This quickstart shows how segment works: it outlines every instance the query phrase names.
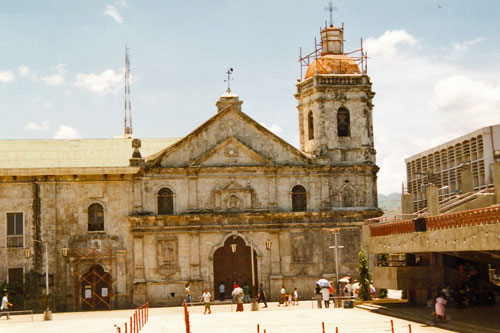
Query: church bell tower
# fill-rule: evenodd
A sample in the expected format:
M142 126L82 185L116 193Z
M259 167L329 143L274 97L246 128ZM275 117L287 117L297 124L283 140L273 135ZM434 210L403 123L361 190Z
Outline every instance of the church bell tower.
M372 90L370 79L366 72L366 55L362 48L356 52L344 53L343 24L341 28L331 25L321 30L321 42L311 54L300 58L301 67L307 68L304 77L299 80L295 96L298 101L299 128L300 132L300 149L314 158L321 164L352 163L370 163L375 164L375 155L372 120L373 98L375 94Z

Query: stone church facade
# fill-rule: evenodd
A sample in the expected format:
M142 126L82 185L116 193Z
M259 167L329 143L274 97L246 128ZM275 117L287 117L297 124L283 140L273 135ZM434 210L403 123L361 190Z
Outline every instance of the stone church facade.
M336 273L331 228L340 228L339 275L356 275L362 221L381 215L377 205L377 175L372 124L372 91L369 77L359 69L355 61L343 54L343 29L330 26L322 31L322 53L309 67L304 79L297 84L297 93L300 136L300 151L274 134L242 112L242 101L229 90L218 101L216 114L183 139L153 139L61 140L66 142L32 142L24 152L17 149L24 144L17 141L0 142L6 158L0 165L0 236L1 276L11 280L32 269L43 272L47 259L53 280L51 292L56 297L59 310L71 310L125 307L150 301L154 305L178 305L182 303L185 284L190 283L197 296L206 286L218 295L218 286L222 281L230 292L233 282L255 286L262 282L272 299L277 299L282 284L288 289L296 287L301 295L308 298L318 278L334 279Z

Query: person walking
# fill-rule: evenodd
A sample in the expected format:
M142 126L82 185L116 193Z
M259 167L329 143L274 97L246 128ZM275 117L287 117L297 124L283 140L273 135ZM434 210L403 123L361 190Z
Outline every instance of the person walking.
M236 312L242 312L244 311L243 302L244 292L242 288L237 284L235 284L232 293L233 298L234 298L237 305L236 310Z
M322 300L321 287L317 283L314 291L314 295L317 302L317 308L320 309L322 308Z
M202 301L204 302L205 310L203 314L206 314L208 310L208 314L211 314L211 310L210 307L212 299L212 296L208 288L205 288L205 290L200 299L200 303Z
M294 288L292 301L293 301L292 305L299 305L299 298L297 288Z
M288 299L284 285L281 286L280 295L280 301L278 305L279 306L281 305L279 304L284 304L284 306L288 306Z
M437 320L438 321L446 321L445 306L447 303L446 299L444 297L443 293L440 292L436 298L435 303L435 311L433 314L433 322L431 323L435 324Z
M248 282L246 282L243 288L244 292L244 302L247 303L251 302L250 298L250 294L249 289Z
M192 305L192 299L191 295L194 294L190 289L190 286L188 282L185 287L185 300L186 304Z
M7 291L2 299L0 310L0 317L4 315L5 314L8 320L9 318L8 308L9 306L13 306L13 304L8 301L8 294Z
M263 285L261 282L259 285L258 299L258 303L260 303L261 299L264 303L264 308L267 308L267 305L266 300L267 296L264 290Z
M322 297L325 307L325 308L329 308L329 288L327 287L323 287L321 290Z
M222 280L219 285L220 301L225 301L225 286Z

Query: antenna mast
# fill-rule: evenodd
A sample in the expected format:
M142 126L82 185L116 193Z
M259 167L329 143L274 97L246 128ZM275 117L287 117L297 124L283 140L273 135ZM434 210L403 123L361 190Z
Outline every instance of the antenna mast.
M131 111L130 90L130 62L128 52L129 49L126 45L125 50L125 59L124 82L124 136L129 138L133 136L132 123Z

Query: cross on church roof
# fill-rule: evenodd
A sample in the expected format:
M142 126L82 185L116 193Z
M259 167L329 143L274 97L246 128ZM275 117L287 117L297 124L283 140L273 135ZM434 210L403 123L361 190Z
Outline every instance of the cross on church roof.
M332 3L332 1L330 1L328 6L323 10L328 11L330 12L329 16L330 14L330 25L333 25L333 11L337 11L337 7L334 7Z
M230 76L233 72L233 68L228 68L227 72L226 73L228 77L227 80L225 80L223 81L228 83L227 93L231 93L230 86L230 82L231 78Z

